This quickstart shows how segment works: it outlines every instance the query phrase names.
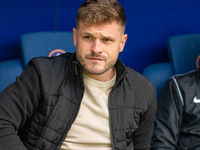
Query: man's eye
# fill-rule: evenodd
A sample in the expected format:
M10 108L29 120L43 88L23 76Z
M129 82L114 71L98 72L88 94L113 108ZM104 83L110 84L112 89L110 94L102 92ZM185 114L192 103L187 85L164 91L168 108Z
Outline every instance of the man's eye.
M92 40L91 36L86 36L83 38L88 39L90 40L91 38Z
M106 42L110 42L112 40L105 38L104 41Z

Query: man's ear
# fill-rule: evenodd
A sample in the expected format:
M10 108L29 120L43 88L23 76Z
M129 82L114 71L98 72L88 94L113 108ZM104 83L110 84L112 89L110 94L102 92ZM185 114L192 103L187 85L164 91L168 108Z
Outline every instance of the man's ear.
M73 28L73 37L74 45L76 48L77 40L77 32L76 28Z
M124 34L122 37L120 45L120 51L118 52L122 52L123 50L128 37L127 34Z

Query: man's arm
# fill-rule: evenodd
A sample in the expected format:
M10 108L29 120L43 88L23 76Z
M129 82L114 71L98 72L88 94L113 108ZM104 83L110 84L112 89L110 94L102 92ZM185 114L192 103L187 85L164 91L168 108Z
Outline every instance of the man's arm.
M134 147L135 150L149 150L150 146L151 139L153 131L153 126L155 118L155 115L157 108L156 92L155 88L151 82L150 90L149 94L146 95L146 99L150 99L148 100L152 103L150 103L148 108L146 112L144 114L140 119L139 127L138 128L134 133L133 137Z
M25 146L23 144L18 136L16 131L22 127L26 121L27 118L31 116L38 104L38 100L40 97L39 79L38 76L36 69L33 64L34 63L29 63L25 70L21 75L21 76L16 78L16 82L10 85L1 93L0 94L0 149L3 150L26 150Z
M178 140L179 132L179 128L182 121L182 113L183 109L182 107L182 103L179 96L177 87L173 79L171 77L166 83L160 97L159 97L158 101L158 105L155 122L154 125L154 130L152 139L151 148L152 150L156 150L163 149L161 150L168 149L176 149L176 145Z

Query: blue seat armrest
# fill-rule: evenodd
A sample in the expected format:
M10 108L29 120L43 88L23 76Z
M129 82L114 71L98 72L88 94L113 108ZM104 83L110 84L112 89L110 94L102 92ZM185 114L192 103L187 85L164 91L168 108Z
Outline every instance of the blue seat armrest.
M165 84L165 83L167 80L169 78L174 74L171 66L169 62L165 62L163 63L159 63L148 66L143 70L143 75L150 79L153 84L155 85L157 94L157 98L159 97L162 90Z
M10 84L16 81L15 77L20 75L23 70L23 67L21 59L14 59L16 60L5 61L0 63L0 92L1 92Z

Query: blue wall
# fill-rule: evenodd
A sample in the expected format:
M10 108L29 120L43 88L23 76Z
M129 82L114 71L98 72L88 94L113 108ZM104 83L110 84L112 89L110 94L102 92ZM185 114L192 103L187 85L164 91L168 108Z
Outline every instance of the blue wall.
M127 25L126 32L128 35L128 40L124 50L120 55L120 59L127 65L140 72L148 65L154 63L167 61L168 59L166 47L168 37L179 34L200 33L200 0L118 0L124 8L127 16ZM75 18L79 5L85 0L47 0L49 1L41 0L8 0L4 1L0 1L0 61L4 61L12 59L20 58L19 41L20 35L25 33L37 31L47 31L51 30L66 31L72 31L72 28L75 27Z

